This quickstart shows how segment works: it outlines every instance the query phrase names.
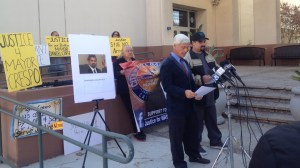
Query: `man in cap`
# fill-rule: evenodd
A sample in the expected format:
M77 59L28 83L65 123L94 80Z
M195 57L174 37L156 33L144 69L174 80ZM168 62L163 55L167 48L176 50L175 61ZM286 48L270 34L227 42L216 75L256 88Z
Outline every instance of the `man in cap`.
M216 83L212 83L211 75L214 73L212 69L218 69L215 59L210 54L205 51L206 47L206 40L209 40L203 32L197 32L192 35L191 39L192 43L192 49L185 55L185 59L186 59L190 67L192 72L195 79L196 84L199 88L202 84L204 86L215 87L216 89L206 95L199 101L195 101L195 110L197 114L199 126L199 142L201 143L202 139L203 125L203 121L204 119L208 133L208 137L210 141L210 147L215 148L221 149L223 145L221 139L222 135L217 125L217 120L215 102L219 95L218 87ZM207 153L200 144L199 150L201 155L206 155Z

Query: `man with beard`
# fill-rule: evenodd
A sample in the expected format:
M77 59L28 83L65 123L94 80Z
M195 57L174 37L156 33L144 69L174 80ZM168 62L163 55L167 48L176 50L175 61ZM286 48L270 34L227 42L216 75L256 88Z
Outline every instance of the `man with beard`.
M97 68L97 59L96 55L90 54L87 59L88 64L82 65L80 65L80 74L95 73L101 73L101 70Z
M219 97L219 93L217 84L211 82L211 77L210 75L214 73L211 69L216 69L218 68L214 58L210 54L205 51L206 45L206 40L208 40L203 32L197 32L192 35L191 39L192 43L192 48L185 56L185 58L189 64L195 80L196 86L200 87L201 85L211 87L215 87L216 89L206 95L199 101L195 101L195 110L197 114L199 126L199 144L202 140L203 124L204 119L208 133L208 137L210 141L210 146L213 148L221 149L223 145L221 139L222 135L217 125L217 120L215 102L218 97ZM201 155L207 155L206 151L205 151L200 144L199 149Z

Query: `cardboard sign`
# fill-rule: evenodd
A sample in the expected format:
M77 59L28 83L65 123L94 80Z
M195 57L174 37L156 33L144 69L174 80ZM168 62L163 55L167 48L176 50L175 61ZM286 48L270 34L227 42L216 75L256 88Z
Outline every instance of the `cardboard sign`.
M64 125L63 131L63 135L84 143L84 141L88 131L87 130L69 123L65 122ZM90 125L93 118L94 112L90 112L88 113L82 114L74 116L68 118L82 123L88 125ZM66 141L64 141L64 154L66 155L80 150L80 147L77 146L70 143ZM102 135L93 132L92 131L89 145L92 146L103 143L102 142ZM100 129L105 130L105 125L104 123L98 114L96 114L93 127ZM105 110L101 110L99 111L104 120L105 120L104 111Z
M39 66L45 66L50 65L50 61L49 54L48 46L46 45L35 45L35 49L38 60Z
M131 43L130 38L110 38L110 45L111 55L114 56L120 56L123 46L127 45L131 45Z
M57 121L59 122L54 122L52 125L53 130L62 130L63 128L63 121Z
M0 34L0 48L2 57L3 65L5 72L6 80L9 93L10 92L24 89L29 88L35 86L41 85L42 81L38 63L37 57L35 52L33 38L31 33L13 33L11 34Z
M49 56L52 57L68 57L70 56L70 52L69 43L68 37L52 36L46 36L46 42L48 46L49 50Z
M17 119L13 119L12 121L12 125L11 136L15 138L27 137L28 136L36 135L38 132L37 128ZM58 115L61 115L62 107L62 99L60 98L55 98L57 99L52 99L42 100L26 103L37 108L45 110ZM14 114L15 114L23 118L33 122L38 123L37 112L37 111L17 105L17 106L14 107ZM59 120L55 118L47 115L42 114L41 118L43 126L50 129L53 129L53 123L55 123Z

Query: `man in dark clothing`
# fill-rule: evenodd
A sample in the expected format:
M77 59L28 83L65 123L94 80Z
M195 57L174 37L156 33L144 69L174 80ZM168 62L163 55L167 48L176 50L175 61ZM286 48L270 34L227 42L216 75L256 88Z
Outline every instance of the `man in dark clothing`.
M212 69L218 69L214 58L210 54L205 51L206 40L208 40L203 32L197 32L192 35L191 39L192 43L192 48L185 56L185 58L189 64L196 81L196 85L201 86L201 85L211 87L215 87L216 89L204 96L201 101L196 101L195 105L195 109L197 113L199 122L199 142L203 141L202 140L203 124L203 120L204 120L208 132L208 136L210 140L210 145L212 148L216 148L220 149L223 145L221 139L222 135L217 125L217 118L216 113L215 100L219 97L219 93L217 84L211 82L211 77L210 75L214 73ZM200 151L201 155L206 155L206 151L200 146Z
M160 71L160 75L162 83L164 89L167 94L167 109L169 125L169 132L171 148L172 157L175 168L187 168L187 164L184 160L184 154L183 149L188 156L190 162L196 162L201 163L208 164L210 161L201 157L199 153L199 145L197 136L198 131L197 120L196 114L193 108L194 99L196 95L194 92L196 88L190 69L187 63L183 58L189 50L190 46L189 38L182 34L177 34L174 38L173 51L170 55L162 64Z
M300 161L299 163L300 153L300 121L298 121L287 125L283 125L277 126L271 129L264 134L260 139L258 143L253 152L251 162L250 160L249 168L295 168L300 167Z

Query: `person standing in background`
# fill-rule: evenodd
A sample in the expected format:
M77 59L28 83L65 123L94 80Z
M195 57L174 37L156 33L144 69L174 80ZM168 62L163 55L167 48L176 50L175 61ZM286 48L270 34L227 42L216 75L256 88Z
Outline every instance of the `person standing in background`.
M212 80L210 74L214 73L212 69L217 69L217 65L215 60L210 53L205 52L206 44L206 40L208 40L203 32L197 32L192 35L191 39L192 43L192 48L185 56L185 58L188 62L196 82L195 84L199 87L202 85L215 88L215 90L205 95L201 101L195 101L195 109L197 113L198 120L199 126L199 144L202 140L203 125L203 121L205 121L206 129L207 127L208 137L210 141L210 146L213 148L221 149L223 145L222 140L221 142L222 135L217 125L217 119L215 101L219 97L218 84L209 82ZM203 149L201 145L199 147L200 154L204 156L208 153Z
M123 48L120 56L113 65L114 69L114 76L116 81L117 89L117 94L120 95L121 98L127 110L128 114L130 118L131 124L133 128L135 134L134 136L137 140L144 141L146 140L146 136L144 132L142 131L138 132L137 129L136 121L135 119L131 101L130 96L129 90L126 78L124 72L124 71L120 65L122 63L133 61L135 61L132 47L128 45L125 45Z
M48 76L64 76L65 65L58 65L56 66L50 66L48 69L48 73L52 73L52 74ZM50 57L50 63L51 65L62 64L66 63L66 58L60 57ZM53 31L52 33L51 31L51 36L59 36L59 33L57 31Z
M193 108L194 102L194 98L200 99L203 97L196 97L196 93L194 92L196 89L195 83L193 79L191 71L186 61L183 59L185 55L189 50L190 46L190 39L185 35L181 34L177 34L174 38L173 47L173 51L168 58L165 59L161 66L160 73L161 82L165 92L167 93L167 110L169 126L169 132L173 165L177 168L187 168L187 164L184 160L184 151L189 157L189 162L194 162L206 164L210 163L210 160L204 158L199 154L198 131L199 127L198 126L196 113Z
M111 34L111 38L120 38L121 36L119 32L118 31L115 31ZM113 63L116 62L117 58L116 56L112 56L112 61Z

